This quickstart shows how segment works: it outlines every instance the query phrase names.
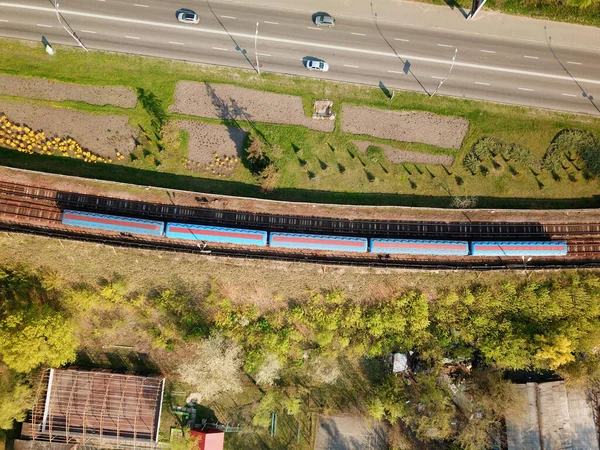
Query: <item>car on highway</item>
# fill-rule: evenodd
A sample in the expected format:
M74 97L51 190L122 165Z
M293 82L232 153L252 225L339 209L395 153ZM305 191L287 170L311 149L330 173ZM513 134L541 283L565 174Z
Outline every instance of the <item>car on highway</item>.
M306 62L306 68L309 70L315 70L323 72L327 72L329 68L329 64L324 61L316 59L307 59Z
M194 11L188 10L182 10L178 11L177 16L178 21L183 23L198 24L199 22L199 17Z
M331 15L327 14L320 14L316 16L315 15L314 24L318 26L322 26L333 27L335 24L335 20Z

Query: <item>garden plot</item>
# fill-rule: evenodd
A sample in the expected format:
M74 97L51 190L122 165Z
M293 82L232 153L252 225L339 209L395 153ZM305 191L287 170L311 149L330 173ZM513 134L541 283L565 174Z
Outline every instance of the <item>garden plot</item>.
M115 157L116 152L125 155L131 152L135 146L135 132L129 125L127 116L93 114L74 110L24 102L0 101L0 112L9 117L12 122L27 126L34 130L43 130L48 137L55 136L63 138L68 136L76 140L80 146L105 157Z
M0 94L21 97L54 101L79 101L95 105L112 105L124 108L134 108L137 103L137 95L133 89L119 86L88 86L52 81L39 78L27 78L0 74Z
M417 142L436 146L442 148L450 148L459 149L468 130L469 122L462 118L436 115L431 113L386 111L368 108L343 105L342 126L343 131L355 134L373 136L379 138L407 142Z
M228 120L232 119L251 122L257 122L303 126L318 131L332 132L335 125L334 121L313 120L305 115L301 97L254 90L229 85L179 81L176 87L175 96L175 103L170 107L171 112L195 116Z
M247 133L242 129L238 127L229 127L222 125L210 124L198 121L186 120L177 120L173 122L176 127L188 133L188 161L192 166L209 171L214 171L220 173L227 173L234 169L238 162L243 149L244 143Z
M438 165L451 166L454 161L454 157L449 155L437 155L426 153L403 150L387 145L381 145L365 141L353 141L354 145L358 148L360 152L365 153L370 146L381 148L389 162L394 164L409 163L416 163L430 165Z

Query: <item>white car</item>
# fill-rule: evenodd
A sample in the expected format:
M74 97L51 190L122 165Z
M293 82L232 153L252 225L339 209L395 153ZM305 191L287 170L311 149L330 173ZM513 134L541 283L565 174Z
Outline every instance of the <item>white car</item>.
M306 66L308 70L315 70L325 72L327 72L329 68L329 64L324 61L314 59L310 59L306 61Z
M319 26L323 26L332 27L335 25L335 19L331 16L328 14L320 14L322 15L317 15L314 20L315 25Z
M185 23L198 24L199 22L199 16L194 12L190 10L185 10L183 11L179 11L177 14L177 18L180 22Z

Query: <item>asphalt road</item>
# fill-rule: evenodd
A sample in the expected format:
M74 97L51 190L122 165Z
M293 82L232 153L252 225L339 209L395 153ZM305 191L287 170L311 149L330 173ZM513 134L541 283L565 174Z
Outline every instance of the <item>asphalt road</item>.
M239 67L256 71L256 53L261 71L277 72L374 85L383 85L390 89L402 89L432 93L447 76L437 94L582 113L600 115L600 52L587 48L552 46L551 35L545 43L508 38L476 35L463 32L397 24L374 15L372 20L349 17L339 17L334 28L315 28L310 13L293 9L262 7L228 1L193 0L178 2L167 0L62 0L59 5L60 23L53 5L49 0L0 1L0 36L39 41L44 35L51 44L78 45L60 24L67 24L88 48ZM176 12L181 6L191 8L201 17L198 25L181 24L176 19ZM328 73L310 72L303 66L303 59L313 57L327 61L331 67ZM259 31L255 49L255 35L257 21ZM451 63L457 48L456 61Z

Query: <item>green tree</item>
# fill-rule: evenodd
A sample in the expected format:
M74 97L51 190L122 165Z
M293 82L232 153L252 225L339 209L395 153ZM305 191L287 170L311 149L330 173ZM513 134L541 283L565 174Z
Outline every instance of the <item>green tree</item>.
M21 421L25 420L27 410L33 398L33 392L30 386L15 379L9 380L4 380L0 379L0 429L11 429L13 425L13 421Z

